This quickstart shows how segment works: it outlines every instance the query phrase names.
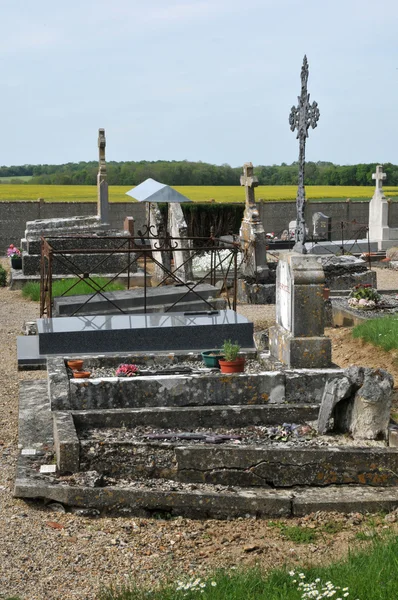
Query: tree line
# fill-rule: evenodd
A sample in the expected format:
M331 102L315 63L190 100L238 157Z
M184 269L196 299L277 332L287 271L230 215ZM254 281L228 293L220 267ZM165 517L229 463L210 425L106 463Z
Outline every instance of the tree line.
M109 161L107 165L108 181L109 185L119 185L132 186L137 185L149 177L170 185L214 186L239 185L242 167L232 167L227 164L217 165L201 162L179 161L157 161L121 162ZM22 176L33 177L25 184L95 185L98 171L98 161L70 163L58 165L40 165L0 166L0 177L15 178ZM306 162L305 181L306 185L334 185L338 186L357 185L373 186L372 177L377 163L349 165L336 165L330 162ZM260 185L296 185L298 166L296 161L289 165L285 164L268 166L257 165L254 169ZM387 163L382 166L387 175L387 186L398 186L398 165ZM14 179L15 183L21 183L19 179Z

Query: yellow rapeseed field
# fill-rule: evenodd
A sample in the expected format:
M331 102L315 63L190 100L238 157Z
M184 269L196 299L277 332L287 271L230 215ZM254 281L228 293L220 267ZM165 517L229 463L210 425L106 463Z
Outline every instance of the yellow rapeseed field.
M43 198L47 202L73 201L78 202L95 202L97 193L96 186L51 185L9 184L0 184L0 201L35 201L39 198ZM174 186L179 192L196 202L207 202L213 199L217 202L223 203L228 202L244 202L245 196L244 189L239 186ZM306 192L308 200L327 199L370 199L374 190L373 186L306 186ZM297 186L259 186L256 190L256 199L265 201L294 200L296 196ZM110 202L118 202L135 201L125 194L132 186L109 186ZM384 191L387 196L398 196L398 187L385 187Z

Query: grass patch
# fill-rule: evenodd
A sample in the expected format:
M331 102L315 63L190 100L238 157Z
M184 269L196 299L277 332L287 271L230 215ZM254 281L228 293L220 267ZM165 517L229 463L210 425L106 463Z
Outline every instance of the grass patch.
M398 349L398 316L390 316L373 319L370 319L354 327L352 333L353 337L362 339L367 342L380 347L385 351L389 351L394 349Z
M75 278L58 280L53 282L52 289L52 293L53 297L58 296L64 296L90 294L94 293L94 289L99 290L105 286L105 291L116 291L126 289L122 283L110 282L106 278L94 277L90 279L90 285L86 281ZM24 298L34 301L40 301L40 282L28 282L22 289L22 294Z
M97 202L97 186L81 185L36 185L28 182L20 185L3 183L0 186L0 201L35 201L39 198L43 198L47 202ZM244 203L245 199L243 187L238 186L173 186L178 191L195 202L208 202L213 199L218 203L238 202ZM324 200L328 201L352 199L369 201L375 189L371 186L306 186L306 196L309 201ZM279 186L260 186L256 188L256 199L267 201L295 201L297 190L297 185ZM135 186L109 186L109 196L110 202L136 202L130 196L126 196L126 192ZM383 189L388 196L398 196L398 187L387 187Z
M306 527L293 526L289 526L284 523L277 522L273 521L269 521L268 524L270 527L274 527L279 529L282 536L296 543L310 543L315 541L317 537L317 530Z
M364 550L351 553L346 560L335 563L329 566L304 569L291 576L287 570L278 570L266 575L258 569L219 572L209 579L201 580L194 586L191 579L191 589L177 590L177 583L154 590L143 589L133 585L105 590L100 596L100 600L177 600L199 598L213 600L298 600L304 597L320 598L320 595L305 596L298 588L299 581L312 582L320 579L316 586L319 591L325 583L330 581L336 593L321 597L347 598L363 600L391 600L397 597L398 581L398 536L390 536L382 540L372 540L371 546ZM205 587L200 587L201 583L205 583Z

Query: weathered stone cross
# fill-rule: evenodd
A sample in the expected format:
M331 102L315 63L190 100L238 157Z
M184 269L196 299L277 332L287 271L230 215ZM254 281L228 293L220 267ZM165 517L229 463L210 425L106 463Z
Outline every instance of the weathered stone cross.
M383 169L382 165L377 165L376 168L376 173L372 174L372 180L373 178L376 182L376 191L383 193L382 184L383 180L387 179L386 178L386 173L383 173Z
M97 215L103 223L109 223L109 213L108 190L107 175L105 157L105 149L106 145L105 130L101 127L98 132L99 163L99 168L97 176Z
M101 127L98 132L98 137L99 159L99 174L106 176L105 148L106 146L105 130Z
M298 107L293 106L289 118L290 127L292 131L297 130L297 139L299 139L299 163L298 186L296 201L296 207L297 213L294 250L301 253L306 253L305 243L306 239L306 226L304 216L304 212L306 200L305 195L304 177L305 165L305 145L309 127L315 128L319 119L320 113L316 102L310 104L309 100L311 95L307 93L307 86L309 71L307 57L304 56L301 72L301 94L298 98Z
M251 207L255 204L255 197L254 188L258 186L258 178L253 175L253 164L251 162L243 164L243 174L240 178L240 182L241 186L245 186L245 196L246 208Z

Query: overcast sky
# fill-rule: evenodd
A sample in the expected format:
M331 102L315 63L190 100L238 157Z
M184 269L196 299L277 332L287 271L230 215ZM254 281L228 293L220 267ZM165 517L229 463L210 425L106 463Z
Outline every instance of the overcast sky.
M321 114L318 128L310 131L307 147L307 160L327 160L344 165L360 162L398 162L398 0L268 0L81 0L0 0L1 47L0 98L2 113L0 132L0 161L1 165L75 162L97 159L97 128L106 128L107 160L195 160L237 166L249 160L256 164L289 163L297 159L298 145L288 123L290 109L300 92L300 71L304 52L310 64L309 89L311 100L317 100Z

